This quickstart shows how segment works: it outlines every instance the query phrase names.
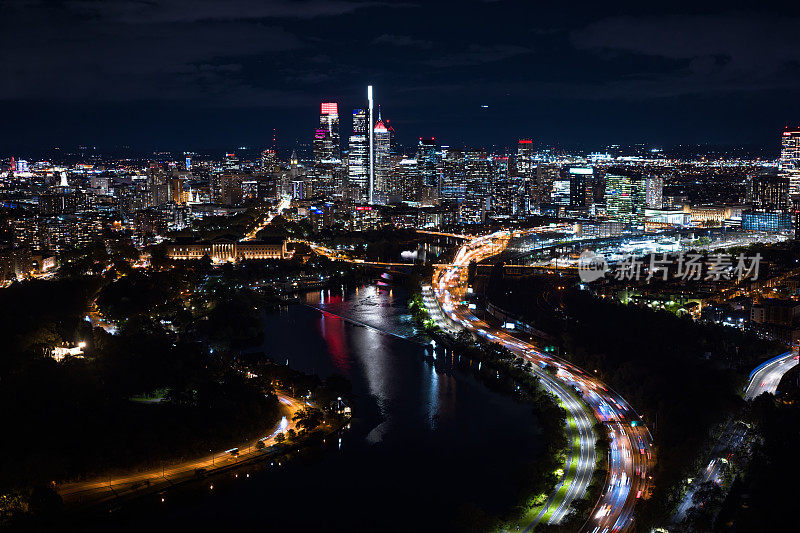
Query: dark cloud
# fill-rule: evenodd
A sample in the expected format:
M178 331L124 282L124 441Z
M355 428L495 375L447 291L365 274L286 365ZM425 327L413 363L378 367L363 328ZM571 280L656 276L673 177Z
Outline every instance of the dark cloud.
M643 97L738 91L759 91L767 89L783 89L797 86L800 61L800 47L796 44L795 32L800 19L782 16L768 16L750 13L721 15L621 17L604 19L572 32L571 39L577 48L597 53L607 62L624 62L626 54L659 58L668 60L658 72L639 70L622 79L611 80L602 86L601 97L612 98L625 94Z
M300 39L282 28L255 21L235 20L213 23L133 24L86 19L71 11L55 10L49 6L39 4L17 18L15 25L0 33L0 63L7 66L7 76L0 77L0 99L44 99L62 101L129 101L153 99L207 100L221 96L240 105L253 104L259 92L242 77L242 61L250 57L301 48ZM43 30L30 39L30 28L38 26Z
M531 53L529 48L522 46L506 44L488 45L476 45L472 44L462 51L435 56L425 61L426 64L436 67L446 67L478 65L500 61L513 57Z
M466 143L502 143L521 135L581 142L636 140L653 134L665 141L752 139L771 143L775 129L787 122L800 122L800 103L795 95L800 84L800 48L793 42L800 10L777 3L747 4L748 12L731 13L732 3L713 0L688 7L672 3L655 4L621 0L613 5L579 1L568 9L556 3L521 0L431 0L411 2L375 0L0 0L0 65L0 115L16 127L0 131L0 144L23 138L34 144L46 134L37 125L49 122L54 113L62 117L57 130L63 141L141 138L156 143L206 142L224 144L232 134L241 145L261 141L263 121L283 131L283 138L308 141L320 100L338 100L342 108L363 106L364 86L373 83L385 116L392 119L400 139L432 135ZM191 133L159 127L164 120L196 124ZM103 119L93 124L80 118L95 113ZM227 128L201 126L224 120Z
M294 18L303 19L347 14L361 8L385 5L380 2L335 0L166 0L72 0L65 4L83 14L107 20L115 20L131 23L155 23L238 20L269 18Z
M414 38L407 35L397 35L383 34L373 39L372 44L383 44L400 47L406 47L424 49L430 49L435 45L432 41Z

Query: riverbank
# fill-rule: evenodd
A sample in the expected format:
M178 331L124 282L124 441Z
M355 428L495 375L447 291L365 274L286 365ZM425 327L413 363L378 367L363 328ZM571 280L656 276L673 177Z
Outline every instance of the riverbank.
M295 454L326 439L350 424L350 409L343 409L327 418L310 432L303 428L302 413L316 407L306 400L292 397L282 393L278 397L282 405L283 417L264 437L240 443L226 450L159 469L122 475L108 479L102 478L81 482L67 483L54 487L62 500L62 507L46 515L27 516L7 525L22 530L57 524L60 529L82 526L88 520L93 522L95 518L115 514L124 509L127 514L137 507L138 501L178 501L180 493L205 489L210 492L219 489L217 481L224 481L226 474L233 478L250 477L250 467L270 461L270 467L281 467Z
M354 414L348 429L326 437L323 442L311 442L299 453L293 447L286 456L227 471L168 492L163 503L158 493L133 501L114 512L95 516L97 522L85 531L132 533L151 528L184 530L237 529L256 522L274 530L326 531L339 532L369 529L385 531L487 531L496 527L484 518L506 512L522 482L531 478L526 465L543 453L542 431L528 406L487 386L473 373L479 361L467 362L438 349L434 360L425 346L382 332L413 334L413 323L407 309L407 291L396 285L391 292L369 286L309 295L309 302L329 310L326 314L305 305L282 306L277 312L264 314L264 343L247 359L247 366L258 375L273 375L254 366L267 353L285 373L294 368L310 377L303 391L317 379L327 381L342 375L351 385L349 400ZM402 514L396 513L396 503L402 497L406 503ZM355 326L340 316L379 327ZM502 453L493 452L501 441ZM313 501L314 513L307 512ZM317 404L328 405L315 397Z
M238 464L262 453L270 446L276 444L275 439L277 434L296 428L296 423L292 418L304 405L301 401L279 393L278 397L281 404L282 418L271 433L263 437L234 445L227 450L210 454L206 456L142 472L96 478L91 480L61 484L54 487L64 503L65 509L79 510L126 498L161 490Z
M540 523L547 523L556 512L567 513L564 503L577 481L578 464L591 459L581 447L578 427L585 425L590 416L584 409L580 417L566 410L561 400L551 394L541 386L539 379L531 371L532 365L514 357L509 351L496 344L485 342L476 342L470 334L454 335L439 328L428 312L420 292L411 297L409 305L417 324L434 343L447 347L467 357L481 362L476 374L487 384L531 405L548 439L545 457L536 462L533 472L537 479L530 480L525 492L519 494L513 512L496 518L503 523L498 529L502 531L531 530ZM583 478L579 484L585 486L591 481ZM571 403L581 404L573 398Z

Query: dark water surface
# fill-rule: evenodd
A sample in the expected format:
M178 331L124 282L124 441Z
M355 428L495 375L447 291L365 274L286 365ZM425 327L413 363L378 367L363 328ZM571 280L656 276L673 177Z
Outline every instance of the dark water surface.
M167 503L140 503L135 513L123 510L110 526L117 530L230 531L434 531L461 529L454 523L475 512L497 513L506 507L515 494L508 481L524 462L533 460L542 452L535 418L529 408L486 388L469 373L455 368L455 355L438 351L436 366L425 355L431 348L401 337L412 336L415 330L407 309L407 296L401 289L381 290L369 286L337 293L327 290L306 295L307 305L294 305L265 316L265 353L277 361L288 362L292 367L324 377L337 372L352 381L354 417L350 428L328 442L325 451L280 466L260 465L216 481L214 491L202 486L180 494L167 494ZM335 315L343 316L371 327L351 323Z

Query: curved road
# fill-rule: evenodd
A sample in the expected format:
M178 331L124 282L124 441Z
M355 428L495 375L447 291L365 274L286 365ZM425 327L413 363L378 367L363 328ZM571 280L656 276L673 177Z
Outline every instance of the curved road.
M236 448L239 452L235 456L230 450L216 452L204 457L153 470L91 480L66 483L58 486L57 491L66 504L92 505L111 500L117 497L133 494L143 488L154 490L161 485L166 488L173 484L195 478L197 469L206 469L210 475L216 469L233 465L269 451L271 446L276 444L275 435L296 428L296 422L292 420L293 415L308 404L286 395L277 393L284 415L281 420L269 434L261 438L241 444ZM255 445L260 441L266 445L259 451Z
M728 456L734 451L746 443L749 431L747 427L730 419L726 424L716 444L712 450L708 464L702 472L686 490L672 517L672 524L681 524L690 508L696 505L693 499L697 487L712 481L722 486L724 473L728 463ZM764 393L774 394L782 378L787 372L798 364L798 353L793 351L788 351L763 363L751 372L748 383L744 391L744 400L751 401Z
M639 498L648 496L649 479L648 473L653 464L652 437L638 416L622 398L597 379L565 361L539 352L535 346L475 317L464 303L467 290L467 267L472 260L478 261L497 254L508 244L510 233L505 230L470 240L460 248L452 265L442 265L434 272L432 293L425 299L441 309L444 319L440 321L447 331L453 332L463 328L491 341L503 345L516 355L532 362L536 373L544 385L559 398L575 423L578 434L580 447L574 477L565 476L561 483L570 483L565 492L561 487L557 492L563 494L561 501L548 519L550 523L558 523L567 512L573 500L584 495L594 468L594 434L583 404L574 398L573 393L580 396L583 403L590 408L594 417L608 428L610 438L609 473L603 493L582 530L603 533L629 530L632 526L635 503ZM555 379L543 370L546 366L555 371Z
M774 394L780 381L785 373L798 364L798 356L796 352L790 351L773 358L758 367L750 374L750 380L744 394L745 400L752 400L764 392Z

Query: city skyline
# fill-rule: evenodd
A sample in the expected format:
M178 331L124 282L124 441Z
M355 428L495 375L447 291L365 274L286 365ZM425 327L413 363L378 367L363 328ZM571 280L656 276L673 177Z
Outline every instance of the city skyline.
M0 0L0 285L0 396L10 437L0 441L0 529L10 531L205 530L485 532L672 533L791 531L794 524L800 416L800 48L794 42L800 7L780 4L596 2L307 0Z

